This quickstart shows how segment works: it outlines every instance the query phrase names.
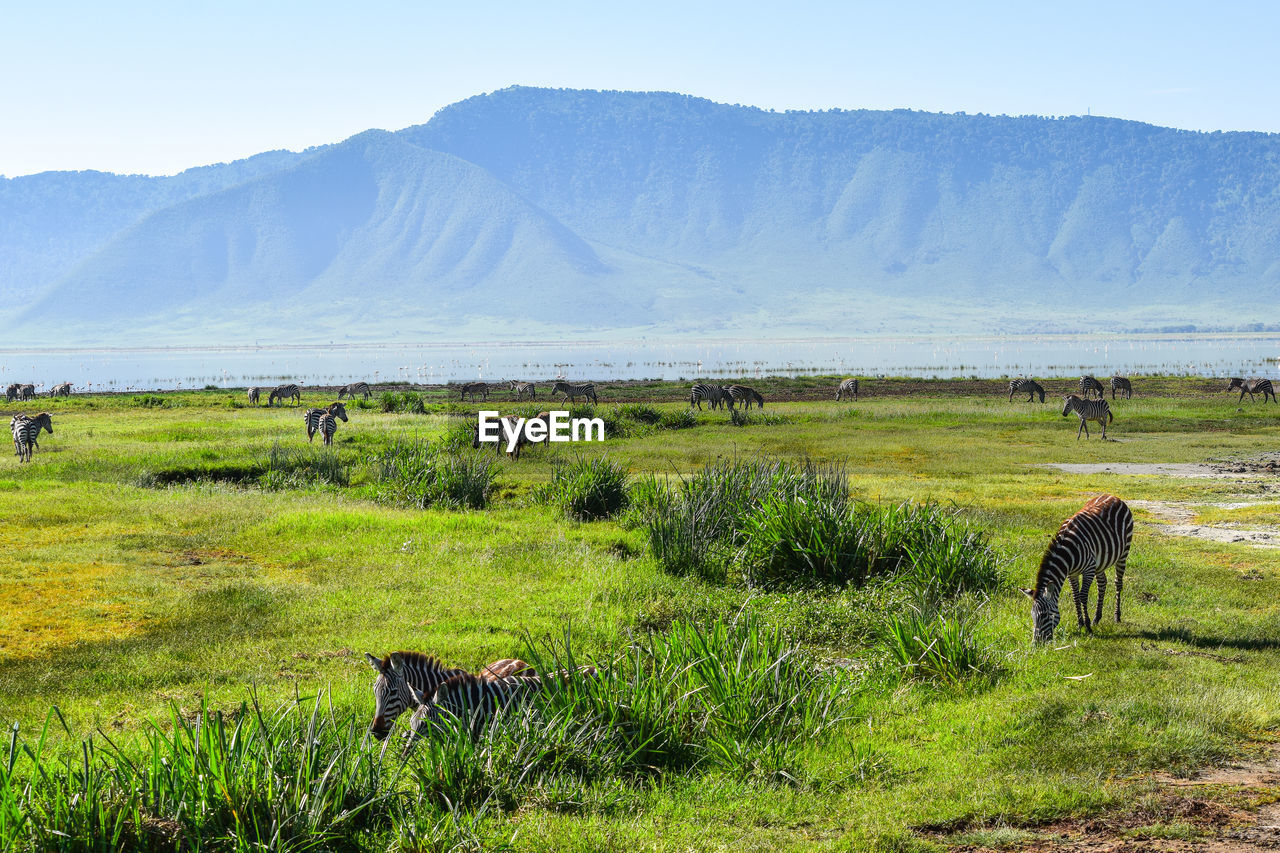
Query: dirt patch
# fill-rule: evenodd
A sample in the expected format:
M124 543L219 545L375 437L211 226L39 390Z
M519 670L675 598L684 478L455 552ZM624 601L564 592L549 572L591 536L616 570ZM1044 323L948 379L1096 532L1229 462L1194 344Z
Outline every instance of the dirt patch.
M1132 500L1128 502L1131 507L1146 510L1161 523L1146 525L1152 530L1167 535L1189 537L1211 542L1244 544L1266 548L1280 548L1280 528L1244 528L1234 524L1206 525L1194 523L1198 507L1210 507L1224 509L1237 509L1268 504L1272 502L1227 502L1196 504L1191 503Z
M1046 463L1039 467L1047 467L1075 474L1088 474L1111 473L1119 475L1137 475L1164 476L1191 479L1241 479L1274 476L1280 472L1274 461L1263 463L1050 463Z

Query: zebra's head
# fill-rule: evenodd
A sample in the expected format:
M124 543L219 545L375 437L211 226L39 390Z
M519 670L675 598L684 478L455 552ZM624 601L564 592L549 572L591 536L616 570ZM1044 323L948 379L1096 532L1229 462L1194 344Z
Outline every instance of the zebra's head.
M399 668L393 666L391 654L381 659L365 652L366 659L377 674L373 687L375 702L374 718L368 731L378 740L384 740L390 732L396 718L407 709L412 700L411 687L405 680Z
M47 412L43 412L30 419L37 425L37 435L42 428L52 434L53 434L51 415Z
M1037 595L1035 591L1027 588L1021 589L1032 601L1033 642L1050 642L1060 620L1060 613L1056 601L1046 594Z
M1062 411L1062 416L1066 416L1076 407L1080 400L1080 398L1076 395L1068 395L1063 398L1064 402L1064 407Z
M348 416L344 405L340 402L335 402L328 407L328 413L340 419L344 422L348 422Z

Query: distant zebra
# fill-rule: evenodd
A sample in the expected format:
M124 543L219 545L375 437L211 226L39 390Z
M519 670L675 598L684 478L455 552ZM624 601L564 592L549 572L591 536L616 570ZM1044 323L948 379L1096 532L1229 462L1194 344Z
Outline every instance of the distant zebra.
M1096 378L1091 375L1085 375L1081 377L1079 384L1080 396L1086 399L1090 399L1095 393L1098 399L1104 398L1104 390L1102 385Z
M1116 397L1117 391L1126 399L1131 399L1132 395L1132 384L1128 378L1120 375L1111 376L1110 385L1113 401Z
M745 409L750 409L753 403L757 405L762 410L764 405L763 396L750 387L742 385L735 384L728 387L730 398L735 402L742 403Z
M400 650L380 659L365 652L365 658L378 675L374 682L375 712L369 731L379 741L388 735L396 718L415 704L409 690L410 685L429 696L433 695L440 684L454 675L468 675L464 669L448 668L435 658L418 652ZM494 678L503 677L520 672L534 673L527 663L514 659L504 659L495 662L482 669L482 677Z
M851 396L854 401L857 401L859 390L859 380L855 378L847 378L840 383L837 390L836 400L840 401L846 396Z
M343 386L338 393L338 399L341 400L348 396L354 399L358 394L366 400L370 399L372 392L367 382L360 381Z
M320 431L326 445L332 444L332 436L336 430L336 422L333 422L333 418L340 418L344 423L349 420L343 403L335 402L322 409L318 408L308 409L303 415L306 425L307 433L309 442L313 440L315 434ZM327 435L322 432L322 422L327 416L330 421L329 431Z
M704 383L698 383L692 386L690 397L690 407L696 406L700 411L704 400L714 409L718 408L724 401L725 392L720 386Z
M491 388L486 382L474 382L465 384L461 386L461 400L465 401L467 394L471 394L474 402L477 395L481 395L486 402Z
M1276 396L1274 392L1272 382L1268 379L1252 379L1232 378L1227 390L1242 389L1238 402L1242 402L1244 394L1248 393L1252 401L1256 401L1255 394L1262 393L1264 405L1269 397L1276 402Z
M300 390L299 385L290 383L282 385L276 387L270 392L268 406L274 405L277 398L282 402L286 399L293 399L296 404L300 404Z
M13 402L18 399L19 395L21 392L21 386L15 382L6 387L6 402L9 403Z
M534 443L528 436L528 427L529 421L545 418L546 422L550 425L550 412L526 420L522 426L516 416L504 416L499 419L500 427L498 431L498 439L495 446L498 452L506 452L511 459L518 461L522 447ZM473 449L477 449L482 445L478 420L473 435ZM521 430L513 450L507 450L510 436L515 433L517 429Z
M1032 600L1033 639L1037 642L1049 642L1060 620L1059 599L1064 580L1070 580L1079 625L1089 632L1102 617L1106 586L1106 569L1114 565L1116 570L1115 619L1121 621L1121 597L1127 558L1132 540L1134 525L1132 513L1123 500L1105 493L1093 498L1077 513L1063 522L1044 553L1037 575L1034 589L1022 589ZM1098 598L1095 617L1090 621L1088 602L1090 588L1096 576L1098 584Z
M36 399L35 384L24 384L19 386L20 392L19 401L30 401Z
M246 391L247 398L249 406L258 406L260 399L260 388L256 387L249 387Z
M54 386L50 392L50 397L57 397L62 396L69 397L71 394L72 383L68 382L64 382Z
M565 394L565 400L575 401L578 396L589 398L595 405L598 401L594 383L571 383L564 381L556 381L553 387L551 394Z
M1087 426L1087 421L1096 421L1102 425L1102 439L1106 439L1106 424L1113 419L1113 415L1106 400L1086 400L1074 395L1069 395L1064 398L1063 418L1073 411L1080 417L1080 428L1077 435L1078 441L1082 430L1086 438L1090 436Z
M1018 377L1011 380L1008 387L1009 395L1009 400L1011 403L1015 393L1028 393L1029 396L1027 402L1032 402L1037 395L1041 403L1045 403L1045 391L1041 385L1033 380Z
M532 382L523 382L516 380L510 380L510 388L515 394L517 400L523 399L526 393L531 400L536 400L536 385Z
M11 433L15 448L15 453L18 457L20 462L27 462L31 461L33 451L38 447L38 437L42 429L47 431L53 433L50 413L45 412L32 417L22 414L13 416L11 420Z

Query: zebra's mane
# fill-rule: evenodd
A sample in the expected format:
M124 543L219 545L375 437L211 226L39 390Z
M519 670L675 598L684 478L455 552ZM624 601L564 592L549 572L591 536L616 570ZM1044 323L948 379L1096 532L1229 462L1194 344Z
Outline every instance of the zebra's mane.
M432 655L417 651L400 650L394 653L399 655L407 664L413 664L425 669L433 669L446 670L451 668L444 665L440 659ZM391 655L390 652L383 660L383 668L390 667Z
M1050 556L1053 554L1066 526L1065 522L1054 534L1044 552L1037 573L1034 588L1034 596L1038 597L1044 586L1044 582L1048 574L1048 565L1050 561Z

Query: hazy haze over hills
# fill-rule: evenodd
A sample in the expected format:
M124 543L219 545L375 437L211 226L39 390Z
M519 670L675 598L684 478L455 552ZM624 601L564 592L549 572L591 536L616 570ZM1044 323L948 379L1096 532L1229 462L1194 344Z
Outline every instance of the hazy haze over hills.
M12 341L61 344L263 341L603 337L606 329L633 334L838 335L883 331L1017 331L1138 328L1182 324L1228 327L1276 321L1270 307L1280 292L1280 136L1248 133L1193 133L1110 119L965 116L896 111L770 113L678 95L513 88L459 102L422 124L396 133L373 131L301 155L280 151L166 178L55 172L0 182L0 282Z

